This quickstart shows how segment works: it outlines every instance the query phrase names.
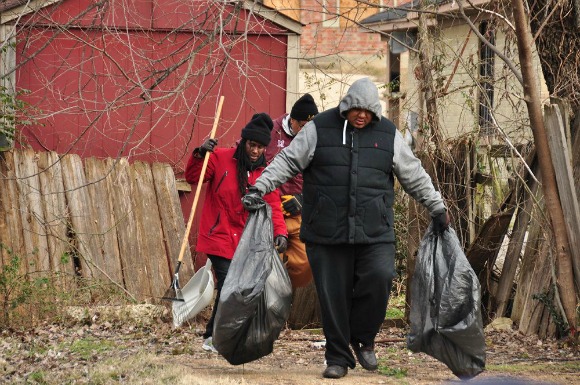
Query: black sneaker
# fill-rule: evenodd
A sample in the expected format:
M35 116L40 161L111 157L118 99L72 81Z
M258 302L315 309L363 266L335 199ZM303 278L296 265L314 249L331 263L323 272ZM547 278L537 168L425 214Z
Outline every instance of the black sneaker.
M377 361L374 349L374 346L361 346L357 343L358 344L353 344L353 349L358 361L363 368L369 371L375 371L378 367Z
M326 378L336 379L344 377L347 373L349 368L337 365L330 365L324 370L323 375L323 377Z

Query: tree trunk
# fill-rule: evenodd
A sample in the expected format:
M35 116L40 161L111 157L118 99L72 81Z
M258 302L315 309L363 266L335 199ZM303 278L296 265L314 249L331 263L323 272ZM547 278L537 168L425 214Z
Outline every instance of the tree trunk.
M551 159L542 113L540 97L536 77L532 63L532 52L533 40L526 15L524 4L521 0L514 0L512 4L514 9L514 18L516 30L518 51L522 71L524 94L524 99L528 108L528 112L543 181L543 189L547 211L551 221L553 234L556 248L555 253L557 264L557 284L565 314L572 336L576 334L576 297L573 278L572 266L565 221L557 190L555 173Z
M436 100L438 95L433 78L431 60L433 55L432 40L433 33L431 33L428 27L427 19L433 17L428 13L421 13L419 20L419 51L420 73L419 73L421 88L421 92L424 96L426 113L423 118L424 118L423 124L420 129L428 128L430 139L434 142L436 150L441 151L444 149L442 136L440 128ZM425 2L421 7L428 8Z

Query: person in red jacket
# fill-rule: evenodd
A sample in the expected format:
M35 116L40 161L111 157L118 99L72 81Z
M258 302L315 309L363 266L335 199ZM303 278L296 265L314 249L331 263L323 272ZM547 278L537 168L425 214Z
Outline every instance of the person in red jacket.
M305 287L312 281L312 273L306 253L305 244L301 241L299 236L302 219L301 213L303 200L302 195L303 178L301 172L279 187L288 235L288 247L284 256L288 273L292 283L292 288ZM318 114L318 109L312 96L306 93L295 102L289 114L285 113L273 121L272 140L266 149L265 156L269 164L278 153L288 146L305 124Z
M211 262L217 281L216 285L217 293L211 317L206 326L202 348L208 351L217 352L212 343L213 326L220 295L230 264L244 228L249 212L242 207L241 199L246 193L249 185L253 185L267 164L264 153L266 147L271 141L272 120L267 113L254 114L241 132L241 139L235 148L217 148L217 139L209 138L199 147L194 150L188 162L185 172L185 177L188 183L195 184L199 182L204 156L207 151L211 151L203 181L208 183L199 228L196 251L206 253ZM287 249L287 231L282 211L279 193L277 190L263 196L264 200L271 206L274 235L274 244L281 254Z

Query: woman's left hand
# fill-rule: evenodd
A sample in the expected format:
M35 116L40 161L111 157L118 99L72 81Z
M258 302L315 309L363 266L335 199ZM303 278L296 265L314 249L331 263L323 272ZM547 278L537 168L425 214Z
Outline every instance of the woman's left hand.
M288 238L282 235L279 235L274 238L274 245L278 253L283 253L287 250L288 244Z

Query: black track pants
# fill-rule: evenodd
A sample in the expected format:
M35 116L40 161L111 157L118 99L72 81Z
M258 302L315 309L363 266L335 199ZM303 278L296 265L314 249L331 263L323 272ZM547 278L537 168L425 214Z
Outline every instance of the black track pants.
M349 343L372 344L384 320L392 281L395 275L394 257L395 253L395 245L391 243L364 245L350 245L346 244L334 245L326 245L307 243L306 248L313 275L320 304L323 327L326 339L326 350L325 357L328 365L355 367L355 360Z
M213 332L214 322L217 311L218 304L220 297L221 291L229 269L232 260L217 256L213 255L208 255L208 257L212 263L212 267L216 277L216 295L212 312L211 316L206 326L206 330L202 337L205 339L212 336Z

